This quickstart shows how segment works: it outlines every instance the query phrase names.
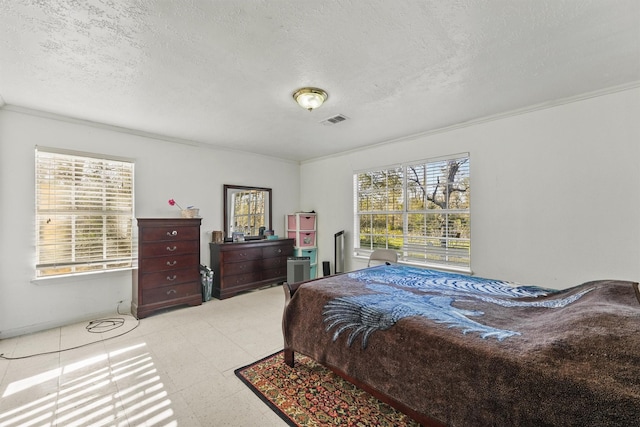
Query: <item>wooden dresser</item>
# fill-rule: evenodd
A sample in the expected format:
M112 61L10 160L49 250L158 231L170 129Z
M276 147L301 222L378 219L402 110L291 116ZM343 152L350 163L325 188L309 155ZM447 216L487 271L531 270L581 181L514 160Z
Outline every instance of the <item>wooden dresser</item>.
M277 240L264 240L233 243L210 243L211 265L213 272L213 296L219 299L223 299L231 297L242 291L252 290L265 285L286 281L287 269L287 258L293 254L294 239L281 239Z
M186 304L193 305L202 305L202 294L199 269L200 259L200 228L201 218L151 219L138 218L138 268L133 271L133 290L131 312L138 318L144 318L154 311L168 307Z

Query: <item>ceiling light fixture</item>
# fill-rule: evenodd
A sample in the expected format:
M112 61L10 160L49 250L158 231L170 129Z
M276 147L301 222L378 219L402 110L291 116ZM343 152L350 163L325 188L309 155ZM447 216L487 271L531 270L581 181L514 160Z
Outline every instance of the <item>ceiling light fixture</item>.
M300 106L310 111L314 109L318 108L328 99L328 94L323 90L318 88L310 87L306 87L298 90L293 94L293 97Z

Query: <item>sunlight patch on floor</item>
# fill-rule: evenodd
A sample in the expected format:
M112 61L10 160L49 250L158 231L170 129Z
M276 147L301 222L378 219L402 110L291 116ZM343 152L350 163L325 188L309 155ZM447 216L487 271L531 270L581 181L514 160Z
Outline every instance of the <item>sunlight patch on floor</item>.
M59 368L47 370L41 373L11 382L2 395L3 399L9 398L20 399L21 404L15 406L11 409L0 413L0 426L5 427L40 425L49 426L116 425L124 427L132 423L142 423L146 426L177 426L177 421L173 417L172 403L154 364L151 353L145 347L146 343L140 343L71 363ZM30 399L29 394L36 396L35 391L42 392L38 387L45 387L52 382L56 383L55 391L43 397Z

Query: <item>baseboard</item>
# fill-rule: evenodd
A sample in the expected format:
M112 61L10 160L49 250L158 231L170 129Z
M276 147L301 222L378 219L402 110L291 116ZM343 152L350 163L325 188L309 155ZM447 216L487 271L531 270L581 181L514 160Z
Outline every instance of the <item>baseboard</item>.
M4 330L0 331L0 339L5 339L36 333L77 323L87 322L106 317L113 317L115 313L112 310L107 312L102 312L60 320L39 323L22 327ZM119 310L122 315L129 315L130 311L130 304L121 303Z

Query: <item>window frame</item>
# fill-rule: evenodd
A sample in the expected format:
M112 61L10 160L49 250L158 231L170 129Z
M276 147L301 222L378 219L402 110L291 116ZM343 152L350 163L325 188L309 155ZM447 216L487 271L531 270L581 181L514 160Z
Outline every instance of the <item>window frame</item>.
M357 171L353 172L354 229L354 257L366 258L377 248L396 249L400 263L447 270L471 273L471 230L470 191L471 187L470 154L467 152ZM446 174L451 171L451 161L459 162L455 172L444 184L437 180L438 190L449 194L444 201L436 199L436 203L430 203L431 199L427 195L429 186L434 183L429 180L435 177L428 172L447 165ZM411 167L413 172L423 166L423 181L416 185L417 180L410 180L408 171ZM410 190L417 188L424 193L421 208L418 198L410 198ZM366 189L360 187L358 178L364 174L375 177L365 184ZM422 226L410 230L409 224L415 224L421 215L423 222ZM369 227L361 228L361 220L369 216ZM430 186L430 192L434 190L437 186ZM440 235L434 234L434 230L439 230ZM374 220L377 215L378 228ZM417 206L409 207L410 202ZM367 247L361 244L368 241ZM391 176L392 185L388 185ZM387 185L380 185L384 180ZM441 169L443 175L446 169ZM431 195L441 195L437 192ZM375 197L367 198L371 194ZM413 215L413 221L409 220Z
M134 228L134 216L135 163L132 159L78 151L36 146L34 159L35 163L34 199L35 203L35 280L113 271L133 269L136 255Z

